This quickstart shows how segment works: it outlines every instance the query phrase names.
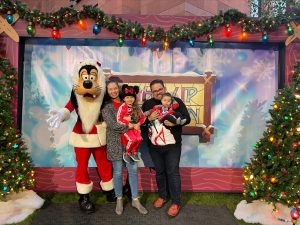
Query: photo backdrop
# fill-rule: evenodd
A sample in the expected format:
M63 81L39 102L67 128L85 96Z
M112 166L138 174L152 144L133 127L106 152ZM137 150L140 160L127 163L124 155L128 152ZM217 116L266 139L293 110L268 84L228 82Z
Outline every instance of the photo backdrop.
M240 44L229 44L221 43L212 48L205 43L198 43L192 48L185 43L178 43L166 51L162 51L155 43L149 43L149 47L139 47L137 41L126 41L126 46L116 47L115 40L63 40L37 39L32 38L25 41L23 79L24 85L23 89L22 130L35 166L42 167L72 167L76 165L73 149L68 143L68 139L76 119L76 112L72 113L71 121L63 123L58 130L49 130L46 123L47 114L50 109L58 109L64 107L70 96L75 65L87 58L92 58L101 62L103 68L110 68L113 74L131 75L134 83L135 76L142 75L153 76L151 75L173 76L175 81L177 76L201 76L207 72L211 72L217 77L212 93L212 124L216 130L209 143L200 143L197 135L183 135L183 148L180 167L207 167L240 168L248 161L252 154L252 147L260 138L265 128L265 123L268 118L268 110L271 106L278 84L278 50L275 46ZM151 166L152 162L147 153L147 148L144 142L140 149L144 160L139 166ZM95 166L92 159L89 166Z

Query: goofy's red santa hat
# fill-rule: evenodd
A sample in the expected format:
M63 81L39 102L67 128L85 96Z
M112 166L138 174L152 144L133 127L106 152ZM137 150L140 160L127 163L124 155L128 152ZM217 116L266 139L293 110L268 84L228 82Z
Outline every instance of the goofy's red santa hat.
M88 213L94 212L94 206L89 197L89 193L92 191L93 185L88 173L88 163L90 155L93 154L101 180L100 185L103 191L106 191L111 201L113 193L112 166L111 162L107 160L106 151L106 124L101 121L101 105L102 105L105 92L105 77L101 68L101 64L95 60L89 59L79 63L75 69L73 83L73 88L70 99L64 108L58 111L50 112L51 116L47 121L51 127L58 128L61 122L68 120L72 111L75 110L78 116L72 132L70 136L70 143L74 148L77 162L76 177L76 187L80 196L79 203L80 209Z

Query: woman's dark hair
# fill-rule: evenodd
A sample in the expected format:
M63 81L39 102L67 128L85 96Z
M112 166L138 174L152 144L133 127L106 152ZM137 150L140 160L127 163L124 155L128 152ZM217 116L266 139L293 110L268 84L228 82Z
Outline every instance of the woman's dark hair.
M109 80L107 81L106 82L106 86L105 87L106 91L103 99L103 103L106 103L111 100L111 99L107 91L107 88L109 84L114 83L118 86L118 87L120 91L120 87L118 82L117 81Z
M142 111L136 100L135 100L132 106L132 122L134 123L138 123L139 119L141 116L142 115Z

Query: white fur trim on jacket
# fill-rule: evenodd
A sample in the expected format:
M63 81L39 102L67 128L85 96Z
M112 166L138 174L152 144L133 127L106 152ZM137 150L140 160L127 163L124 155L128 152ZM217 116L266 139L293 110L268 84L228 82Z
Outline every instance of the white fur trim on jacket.
M114 187L113 183L113 179L111 179L111 180L106 182L100 181L100 185L102 190L105 191L109 191L113 189Z
M93 148L102 146L100 143L98 134L80 134L72 132L70 136L69 142L72 146L76 147L89 148Z
M62 112L64 115L62 122L67 121L70 117L71 113L70 112L67 108L63 108L59 111Z
M80 194L87 194L91 192L93 187L93 182L92 182L89 184L84 184L76 182L77 193L78 192Z
M106 130L107 124L104 122L103 122L99 124L96 124L97 132L99 140L101 146L106 145Z

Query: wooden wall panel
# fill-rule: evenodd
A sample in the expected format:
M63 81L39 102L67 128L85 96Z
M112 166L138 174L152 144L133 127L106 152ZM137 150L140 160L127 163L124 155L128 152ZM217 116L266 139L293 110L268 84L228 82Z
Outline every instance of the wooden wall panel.
M189 16L209 16L213 15L218 14L220 10L225 11L231 8L235 8L242 12L249 14L248 1L246 0L237 0L233 1L225 0L172 0L174 1L166 0L142 0L113 0L115 1L107 0L82 0L74 7L77 9L81 9L83 5L98 5L105 13L110 14L121 14L144 15L166 15ZM45 0L41 1L31 0L21 0L31 8L36 8L41 10L45 12L51 12L56 11L60 8L70 6L69 0Z
M243 169L225 168L191 168L187 167L185 168L180 168L181 179L182 183L182 191L189 192L238 192L242 192L243 188ZM76 192L75 179L75 175L76 169L71 167L53 168L42 168L40 167L35 169L35 175L36 183L35 190L44 192L48 191L71 192ZM152 192L157 190L155 175L155 171L151 171L147 168L139 168L138 171L139 190L143 192ZM90 177L93 182L93 191L100 191L99 181L100 181L96 168L89 168ZM124 181L126 176L124 175Z

